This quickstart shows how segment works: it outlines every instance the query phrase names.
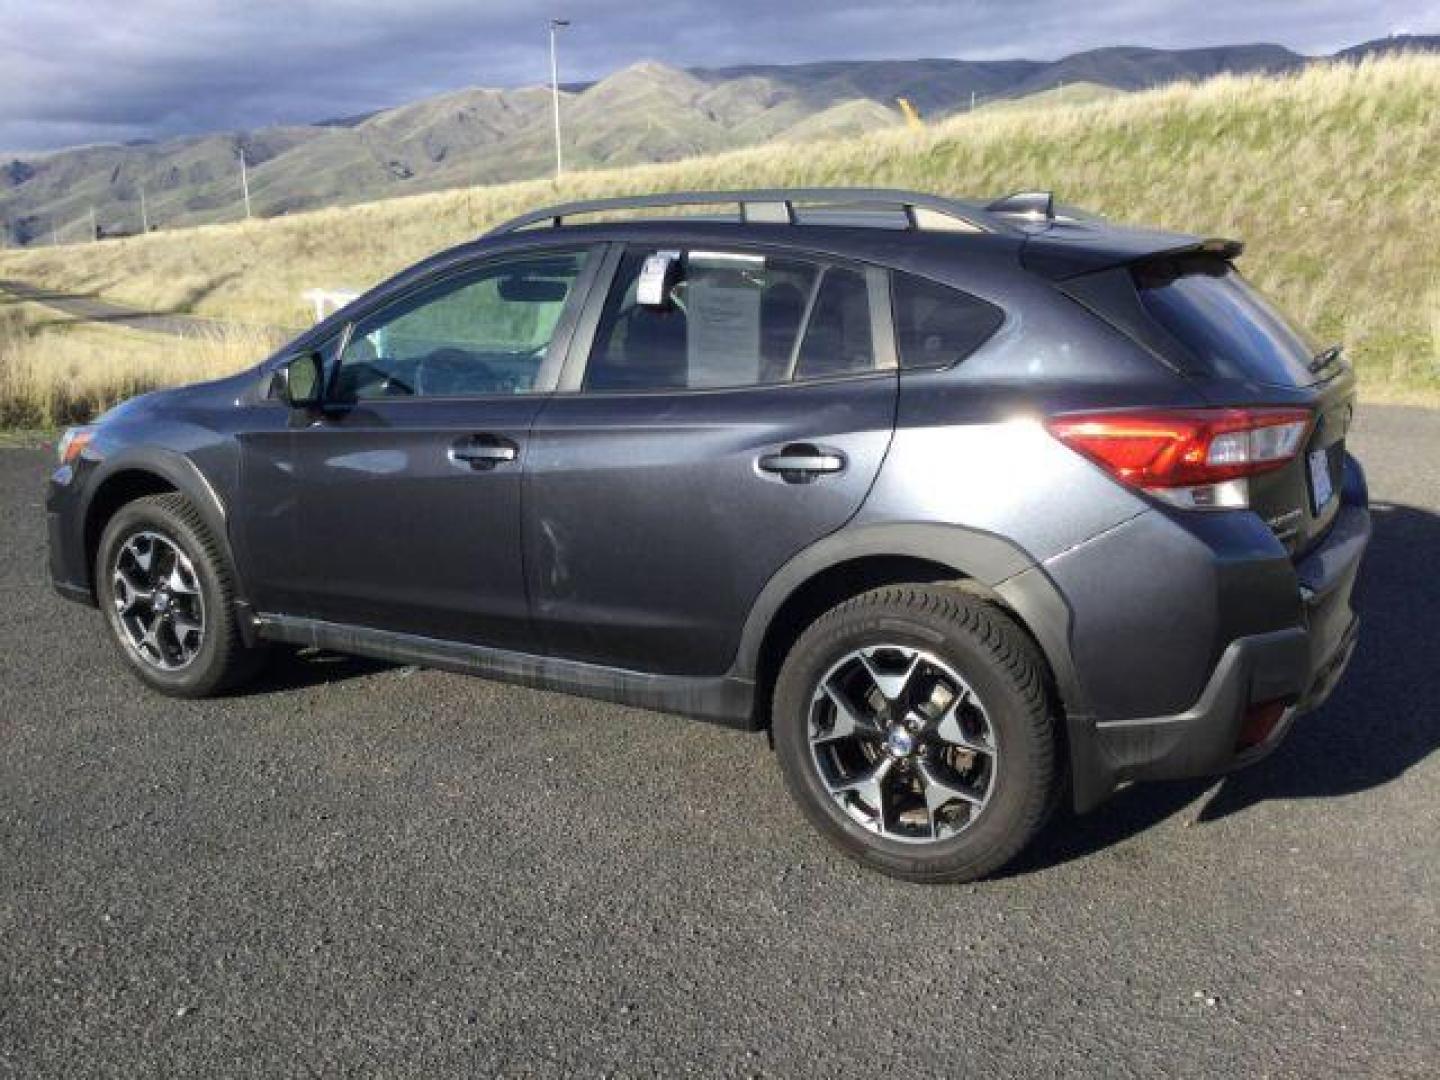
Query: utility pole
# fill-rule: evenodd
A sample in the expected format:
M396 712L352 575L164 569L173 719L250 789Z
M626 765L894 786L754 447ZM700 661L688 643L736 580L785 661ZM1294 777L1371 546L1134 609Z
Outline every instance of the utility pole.
M97 224L95 208L91 205L89 212L91 238L93 242L98 242L99 238L99 232Z
M559 181L563 172L563 162L558 74L557 45L557 31L570 26L570 20L551 18L549 22L549 36L554 130L556 169L556 180Z
M248 175L245 154L243 146L237 146L240 168L240 172L246 219L251 219L251 203L248 182Z
M969 111L974 111L976 106L976 91L972 90L970 96L970 107Z
M146 234L150 231L148 217L145 188L142 181L139 187L142 234Z

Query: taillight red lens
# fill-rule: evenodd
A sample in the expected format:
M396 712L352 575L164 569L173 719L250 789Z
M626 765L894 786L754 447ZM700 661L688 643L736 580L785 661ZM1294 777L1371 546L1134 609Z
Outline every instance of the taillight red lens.
M1299 453L1313 418L1309 410L1285 408L1237 408L1107 412L1056 416L1046 422L1047 429L1065 444L1094 461L1117 478L1136 487L1161 489L1213 484L1261 473L1281 466Z

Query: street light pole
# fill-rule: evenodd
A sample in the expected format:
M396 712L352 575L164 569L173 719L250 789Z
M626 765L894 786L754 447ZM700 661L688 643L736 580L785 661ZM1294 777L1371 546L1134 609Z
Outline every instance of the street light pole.
M237 146L240 168L240 173L245 210L245 215L247 220L251 218L251 205L246 158L243 146Z
M556 180L559 181L563 172L563 162L558 74L557 45L557 32L570 25L570 20L552 18L549 22L549 34L553 113L556 169Z

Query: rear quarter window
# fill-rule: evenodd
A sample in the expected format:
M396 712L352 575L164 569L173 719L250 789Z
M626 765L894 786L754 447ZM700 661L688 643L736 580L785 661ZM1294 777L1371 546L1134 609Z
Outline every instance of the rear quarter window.
M1285 317L1224 260L1209 258L1166 261L1137 268L1134 275L1146 313L1200 361L1206 374L1221 378L1236 378L1273 385L1304 386L1318 381L1310 366L1319 349L1315 343Z
M964 360L994 334L1004 320L1003 310L969 294L905 273L895 271L892 275L892 301L900 366L904 369L936 369L950 367Z

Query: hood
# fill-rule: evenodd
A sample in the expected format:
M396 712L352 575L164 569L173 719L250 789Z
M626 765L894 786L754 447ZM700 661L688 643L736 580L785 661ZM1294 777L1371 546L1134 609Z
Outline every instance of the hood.
M233 405L244 392L255 385L259 369L251 368L234 375L208 381L148 392L123 401L96 418L95 423L108 423L130 419L181 406L192 407L211 405L218 407Z

